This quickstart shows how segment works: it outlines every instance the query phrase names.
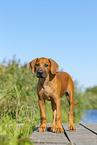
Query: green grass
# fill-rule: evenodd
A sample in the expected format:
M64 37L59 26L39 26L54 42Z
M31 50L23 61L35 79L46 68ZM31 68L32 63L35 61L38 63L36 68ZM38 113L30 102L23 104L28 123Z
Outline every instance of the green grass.
M29 137L32 133L34 129L40 122L40 115L38 103L38 97L36 93L37 81L38 81L35 75L33 75L31 71L27 68L27 64L21 65L20 66L20 61L18 61L14 58L8 62L3 62L0 66L0 141L1 145L28 145L33 144L29 141ZM84 108L97 108L97 103L95 103L97 96L94 94L93 98L91 92L82 93L81 88L80 90L75 80L75 87L74 92L75 98L75 102L78 102L78 106L74 106L74 122L79 123L83 113ZM61 102L62 108L61 106L62 114L62 122L68 122L68 118L69 106L65 95L61 98ZM46 102L46 114L47 120L48 122L52 122L53 115L50 102Z
M28 144L30 143L28 139L35 127L39 122L39 114L38 99L36 93L36 88L37 80L34 75L33 76L31 72L27 67L27 65L22 66L15 60L11 60L13 61L10 61L6 64L0 65L0 120L1 118L0 125L0 140L3 140L0 142L4 142L8 144L18 144L19 141L22 145L22 143L24 139L24 144Z

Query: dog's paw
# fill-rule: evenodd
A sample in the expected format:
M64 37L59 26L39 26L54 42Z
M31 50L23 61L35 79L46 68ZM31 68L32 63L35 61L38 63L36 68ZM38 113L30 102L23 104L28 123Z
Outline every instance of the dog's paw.
M70 123L69 125L69 129L70 131L74 130L75 132L76 129L73 123Z
M45 132L46 128L46 125L42 124L44 125L40 125L40 127L38 129L39 132Z
M51 125L50 128L49 126L47 130L50 131L55 132L55 126Z
M64 131L62 125L57 125L55 129L55 132L58 133L64 133Z

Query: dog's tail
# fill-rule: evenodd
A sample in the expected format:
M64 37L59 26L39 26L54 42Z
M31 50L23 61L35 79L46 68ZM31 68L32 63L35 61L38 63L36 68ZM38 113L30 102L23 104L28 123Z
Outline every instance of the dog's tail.
M74 102L74 105L78 105L78 103Z

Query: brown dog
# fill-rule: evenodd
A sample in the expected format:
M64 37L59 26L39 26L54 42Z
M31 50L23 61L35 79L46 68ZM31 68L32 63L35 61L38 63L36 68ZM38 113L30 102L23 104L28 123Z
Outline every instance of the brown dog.
M53 113L54 117L53 118L53 122L51 126L50 128L49 126L49 130L54 131L58 133L59 132L63 133L64 131L62 125L61 107L61 101L60 97L66 94L68 102L69 102L69 109L70 107L69 116L69 130L74 130L76 129L73 122L73 108L74 104L76 105L78 104L74 102L74 89L73 82L69 74L65 72L57 72L57 71L59 67L57 63L53 60L42 57L43 58L37 58L33 60L29 63L28 64L29 68L33 71L31 72L34 73L36 72L36 74L39 79L37 87L37 92L39 99L40 112L41 120L41 124L39 128L38 127L38 131L42 132L46 130L46 126L47 126L46 122L45 109L45 100L51 101L52 109L53 109Z

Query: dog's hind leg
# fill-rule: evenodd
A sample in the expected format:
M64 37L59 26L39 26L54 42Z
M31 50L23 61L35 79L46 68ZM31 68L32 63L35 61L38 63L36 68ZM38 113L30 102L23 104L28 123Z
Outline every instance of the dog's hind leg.
M68 91L67 92L69 93L66 93L68 102L69 102L69 130L76 130L76 129L73 122L73 114L74 100L74 91L73 82L69 83L70 85L68 87Z

